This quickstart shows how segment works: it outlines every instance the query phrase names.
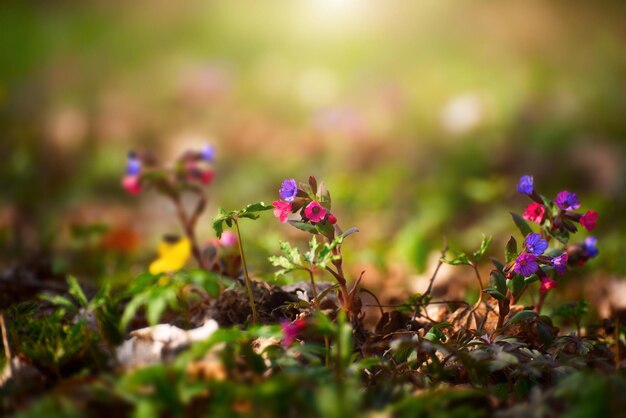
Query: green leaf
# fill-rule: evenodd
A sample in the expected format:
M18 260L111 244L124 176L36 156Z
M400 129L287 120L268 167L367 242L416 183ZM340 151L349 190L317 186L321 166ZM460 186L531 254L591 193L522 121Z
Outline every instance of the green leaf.
M218 219L220 220L214 220L213 223L213 228L217 237L217 238L221 238L221 237L223 233L223 226L224 220L222 219Z
M146 316L148 323L152 326L157 325L161 317L167 306L167 302L166 298L159 295L151 300L149 302L146 308Z
M473 253L473 256L474 260L478 260L485 254L489 247L493 239L493 237L491 236L487 238L483 233L481 244L479 250Z
M512 261L517 257L518 253L518 249L517 242L513 236L511 236L505 247L505 262L508 263Z
M243 214L259 212L270 210L275 208L271 205L267 205L263 202L259 202L257 203L249 204L241 211L240 216Z
M532 230L526 221L519 215L515 213L511 213L514 222L524 237L533 232L532 231Z
M442 258L442 262L443 262L450 265L471 265L469 259L465 253L461 253L457 255L453 259L449 260L444 258Z
M88 301L77 280L74 276L68 276L67 280L69 287L69 293L76 298L79 303L81 307L87 307Z
M288 221L289 224L300 230L314 234L318 234L319 232L316 226L305 222L297 221Z
M502 294L506 294L508 288L507 287L506 279L504 275L499 271L494 269L491 273L491 281L493 286Z
M515 274L512 279L508 280L507 284L509 289L510 289L512 294L516 297L521 293L525 286L524 281L524 277L518 274Z
M523 321L528 319L537 317L539 315L535 312L530 310L523 310L517 313L507 321L505 325L512 325Z
M507 300L506 296L496 289L494 288L486 288L485 287L484 292L489 294L498 300Z

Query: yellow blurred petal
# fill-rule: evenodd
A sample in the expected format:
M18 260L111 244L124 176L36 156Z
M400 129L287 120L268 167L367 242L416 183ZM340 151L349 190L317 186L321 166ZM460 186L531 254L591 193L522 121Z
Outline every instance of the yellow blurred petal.
M166 272L177 271L183 267L191 255L191 245L189 239L183 238L174 243L161 242L158 247L159 258L150 264L149 270L151 274L156 274Z

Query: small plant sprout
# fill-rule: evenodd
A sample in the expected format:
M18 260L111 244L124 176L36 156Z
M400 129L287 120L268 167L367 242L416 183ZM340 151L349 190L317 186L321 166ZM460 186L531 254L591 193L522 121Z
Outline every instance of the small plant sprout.
M293 179L288 179L283 182L279 190L280 200L273 202L274 214L282 223L287 223L300 230L314 234L309 244L309 251L302 256L297 248L293 248L287 243L281 243L282 256L269 258L273 265L282 268L276 274L281 275L297 270L306 271L309 275L311 282L314 305L318 306L320 302L315 283L314 274L317 269L325 270L333 276L337 283L338 299L343 309L351 320L357 320L361 312L360 299L357 295L358 287L363 273L356 279L350 290L343 269L343 259L341 248L344 238L359 230L352 228L344 232L337 224L337 218L331 211L331 195L323 181L318 184L316 177L310 176L307 183L298 183ZM319 243L317 236L324 237L325 243Z
M240 210L236 210L228 212L220 208L218 214L213 221L213 228L218 239L222 239L224 232L224 223L228 227L234 227L236 232L236 240L241 258L245 282L248 294L252 315L252 323L258 323L258 315L254 299L251 280L249 276L241 235L239 224L239 220L245 218L254 220L259 218L261 212L271 210L272 206L266 205L262 202L259 203L251 204Z
M171 201L174 206L193 256L201 268L208 269L207 262L203 259L201 249L197 240L195 231L197 223L207 204L207 199L204 188L212 183L214 176L213 164L215 153L214 148L210 145L206 145L202 150L198 151L187 150L177 159L172 167L159 166L153 156L147 152L130 152L128 156L125 175L122 180L122 186L130 195L137 196L147 189L154 189ZM185 209L182 198L185 193L195 196L195 203L192 210Z

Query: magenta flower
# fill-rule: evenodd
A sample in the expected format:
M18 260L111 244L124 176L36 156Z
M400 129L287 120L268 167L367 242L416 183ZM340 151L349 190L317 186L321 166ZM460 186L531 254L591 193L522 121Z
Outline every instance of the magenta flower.
M297 336L306 326L306 322L302 319L297 319L296 321L292 322L286 320L280 322L281 329L283 333L283 337L281 342L284 347L290 346L295 340Z
M567 252L563 252L562 254L552 259L552 263L557 274L562 275L565 273L568 260L568 254Z
M576 193L569 192L564 190L558 193L554 201L559 208L563 210L575 210L580 207L580 203L576 194Z
M541 279L540 292L545 293L552 289L557 287L558 286L557 281L553 279L548 277L544 277Z
M305 214L306 218L312 222L321 222L325 218L327 213L325 208L315 201L312 201L305 209Z
M537 233L531 233L526 236L524 243L525 247L528 252L536 255L540 255L544 253L544 252L548 247L547 241L542 238L541 234Z
M130 194L134 196L139 195L142 190L140 178L138 175L125 175L122 180L122 187Z
M335 223L336 225L337 219L334 215L329 213L328 216L327 220L330 224L334 225Z
M281 223L286 223L288 218L289 213L291 212L292 208L291 204L286 202L280 201L276 201L272 203L275 208L273 212L275 217L279 218Z
M229 231L224 231L222 234L221 238L219 240L220 245L224 247L231 247L237 244L237 236L231 232Z
M545 207L537 202L533 202L526 207L522 217L527 220L540 224L543 220L545 215Z
M518 256L513 267L514 271L520 274L525 277L531 276L533 274L537 271L539 267L537 261L537 257L536 255L523 252L523 253Z
M527 195L531 195L533 192L533 185L534 179L533 181L533 176L525 175L521 177L517 186L517 190L521 193Z
M295 179L287 179L283 181L283 182L279 191L279 196L284 200L288 202L292 202L296 196L298 191L298 187Z
M598 218L598 213L592 210L589 210L584 214L580 217L579 221L582 226L588 231L595 229L597 220Z

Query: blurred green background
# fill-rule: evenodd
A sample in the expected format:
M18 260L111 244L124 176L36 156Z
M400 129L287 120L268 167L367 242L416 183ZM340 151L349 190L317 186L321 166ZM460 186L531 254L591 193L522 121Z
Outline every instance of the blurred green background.
M439 252L445 234L455 249L476 248L482 232L495 237L494 254L500 254L504 242L514 230L508 211L521 212L527 202L514 191L519 175L534 174L537 188L550 197L563 188L579 193L584 208L599 211L600 256L593 266L611 274L624 274L626 189L626 115L626 4L620 1L426 1L321 0L232 2L234 1L2 2L0 11L0 261L4 267L35 257L50 259L55 272L70 271L94 278L117 275L124 280L145 269L161 234L181 231L167 202L150 192L136 199L126 195L119 185L128 149L150 149L165 162L182 150L209 142L217 147L216 182L210 189L211 203L198 231L203 240L213 237L210 220L220 206L231 210L259 200L271 203L283 178L305 179L312 174L329 184L340 225L362 229L345 247L353 272L368 268L369 281L427 272L429 255ZM278 239L303 237L267 215L244 226L254 268L259 274L272 274L265 256L278 250Z

